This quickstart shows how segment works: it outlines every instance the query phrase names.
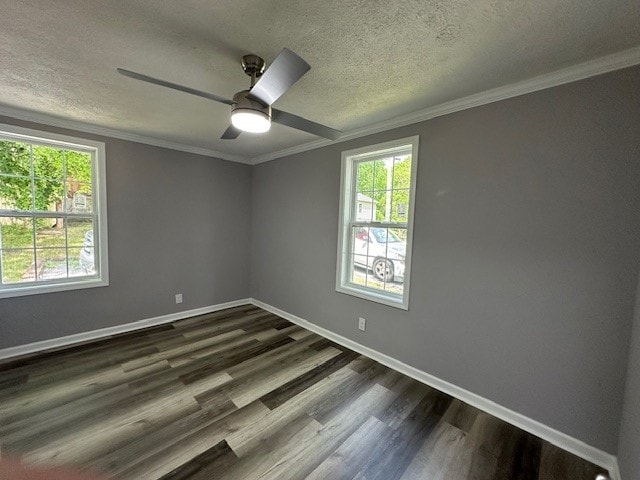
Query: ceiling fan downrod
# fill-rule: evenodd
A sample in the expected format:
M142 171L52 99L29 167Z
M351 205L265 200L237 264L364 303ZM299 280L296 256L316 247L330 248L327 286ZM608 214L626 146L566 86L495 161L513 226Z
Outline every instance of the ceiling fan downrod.
M241 60L242 69L251 79L251 87L253 87L260 76L264 73L266 65L265 61L260 57L253 54L244 55Z

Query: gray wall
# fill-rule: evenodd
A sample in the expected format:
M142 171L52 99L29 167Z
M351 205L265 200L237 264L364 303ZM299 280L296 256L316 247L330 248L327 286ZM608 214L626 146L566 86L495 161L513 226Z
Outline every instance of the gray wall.
M36 125L0 117L0 123L9 123L99 140L106 142L110 285L106 287L6 299L0 300L0 348L28 343L130 322L142 319L248 297L249 293L249 269L251 186L251 166L135 143ZM174 294L182 292L184 297L183 304L175 305Z
M639 258L640 220L640 124L639 99L640 69L636 67L434 119L426 122L257 165L253 172L252 245L252 296L485 397L611 453L616 453ZM420 135L411 295L407 312L334 292L341 151L416 134ZM367 318L367 333L356 331L358 315Z
M636 67L286 158L254 167L113 139L77 134L106 142L110 270L110 287L0 300L0 348L111 326L154 316L253 296L481 395L610 452L616 452L640 250L640 122L638 90L640 68ZM421 135L410 311L406 312L334 292L341 151L416 134ZM624 470L631 479L638 468L639 322L637 313L619 455ZM356 332L357 316L368 318L367 333ZM31 124L0 117L0 122L40 128ZM185 303L175 306L173 293L183 292ZM75 135L68 130L39 128Z
M618 459L622 478L626 480L640 479L640 280L639 282L633 329L627 374L626 387L618 451Z

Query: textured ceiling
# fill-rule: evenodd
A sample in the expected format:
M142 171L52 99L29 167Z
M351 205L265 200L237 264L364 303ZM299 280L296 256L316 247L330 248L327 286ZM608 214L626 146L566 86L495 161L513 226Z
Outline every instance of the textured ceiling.
M118 66L230 98L236 91L248 88L248 79L239 66L240 55L253 52L271 61L284 46L306 59L313 69L276 102L275 107L347 132L402 115L640 45L640 3L636 0L384 0L286 0L186 0L171 2L152 0L22 0L0 0L0 106L16 108L247 158L256 157L317 140L314 136L275 124L267 135L241 135L237 141L219 140L229 121L229 106L135 81L115 73Z

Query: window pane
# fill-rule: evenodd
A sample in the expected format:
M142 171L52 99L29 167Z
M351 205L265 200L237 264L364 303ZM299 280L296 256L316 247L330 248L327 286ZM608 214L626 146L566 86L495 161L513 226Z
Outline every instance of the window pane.
M36 220L36 248L53 247L65 247L66 243L66 232L63 218L42 218Z
M384 286L385 291L395 294L397 294L402 295L404 287L403 283L392 281L394 282L389 282L385 284L385 288Z
M76 247L69 247L70 263L70 267L73 260L74 268L69 275L92 275L96 274L95 254L95 250L91 243L93 241L91 236L91 242L86 242L84 246L79 249ZM75 267L77 261L78 266L77 273Z
M5 140L0 140L0 173L23 176L30 176L31 172L30 157L30 149L29 145L24 143Z
M73 181L66 183L66 211L70 213L93 213L93 208L92 185L89 183L84 183Z
M411 156L403 156L394 158L393 175L393 189L409 189L411 180Z
M397 190L394 190L391 195L392 199L391 206L391 221L395 223L405 223L408 221L409 207L410 191L407 189L401 189Z
M368 222L373 221L375 212L376 204L373 198L373 192L364 192L362 193L357 193L356 204L356 221L363 222Z
M23 248L33 248L33 222L31 218L4 216L6 217L0 217L0 248L4 249Z
M387 171L384 160L377 160L372 162L374 165L374 190L385 190L387 187Z
M352 250L351 255L355 268L351 276L351 282L361 285L366 285L373 288L402 294L402 285L404 276L406 249L406 240L407 230L403 228L397 228L393 229L381 227L353 227L351 239Z
M67 224L68 246L83 246L86 242L91 241L91 246L93 246L93 218L67 218ZM86 239L89 232L91 232L90 239Z
M65 150L53 148L48 146L34 145L33 148L33 164L35 177L42 179L55 180L59 182L63 181L63 171L65 156Z
M33 249L2 249L1 252L2 283L17 283L35 281L36 277L35 273L34 254Z
M96 274L94 238L94 228L93 219L89 218L84 219L74 218L69 220L67 225L69 248L69 275L73 276L92 275Z
M374 190L374 166L372 161L363 161L356 164L356 192L370 192Z
M376 209L375 212L374 221L381 222L390 221L390 216L391 202L391 197L390 192L384 191L378 191L374 192L374 196Z
M352 253L358 255L367 255L369 244L369 228L357 226L352 228L352 239L351 243L352 247Z
M67 182L91 183L92 178L91 155L87 153L68 150L66 152L66 178Z
M35 211L62 212L63 205L62 201L63 195L63 183L59 181L44 179L35 179Z
M395 239L400 241L400 243L396 243L392 240L391 245L400 253L404 256L406 255L406 245L407 233L408 233L406 228L391 228L387 230L389 230L389 234L392 239ZM402 246L402 249L399 247Z
M31 211L33 207L32 182L30 178L26 177L16 177L0 174L0 209L14 210Z
M371 287L372 281L374 280L372 275L371 268L371 260L368 256L366 259L367 265L364 271L364 286Z
M364 286L366 282L366 256L357 255L353 255L349 257L352 259L351 263L351 267L350 282L355 284Z
M30 218L14 217L0 217L0 247L2 254L2 275L3 283L15 283L33 281L35 280L35 273L33 243L33 220Z
M47 248L45 249L36 249L36 253L38 265L38 280L47 280L63 278L67 277L66 248Z
M76 277L92 275L96 274L93 262L94 254L93 247L87 247L86 250L90 251L86 259L90 260L91 263L87 262L83 262L83 254L87 253L82 251L83 247L70 246L67 253L68 257L68 271L69 277Z

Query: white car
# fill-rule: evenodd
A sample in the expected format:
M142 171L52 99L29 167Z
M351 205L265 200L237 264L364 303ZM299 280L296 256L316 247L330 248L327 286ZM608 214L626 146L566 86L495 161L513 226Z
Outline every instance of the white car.
M406 241L403 240L390 229L378 227L365 228L357 226L353 241L354 265L370 269L376 278L382 281L389 282L393 281L402 282L404 278L406 247Z

